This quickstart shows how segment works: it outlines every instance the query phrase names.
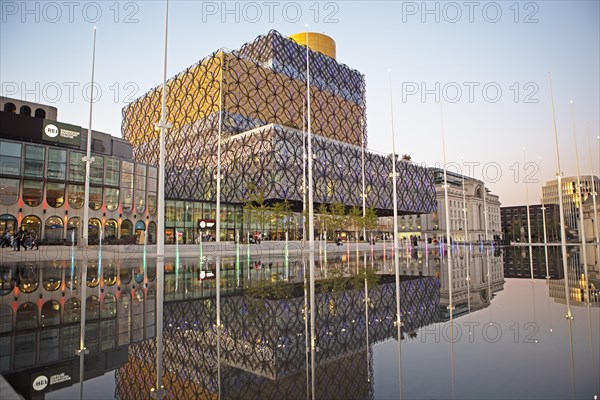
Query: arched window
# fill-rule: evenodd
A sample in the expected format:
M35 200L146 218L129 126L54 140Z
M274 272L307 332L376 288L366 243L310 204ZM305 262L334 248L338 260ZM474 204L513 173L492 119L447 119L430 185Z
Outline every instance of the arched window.
M80 321L81 315L81 304L79 298L73 297L65 302L64 309L64 323L66 324Z
M45 235L44 240L49 243L56 243L61 242L63 238L64 226L63 221L60 217L56 216L52 216L47 219L45 223Z
M14 103L8 102L4 104L4 112L15 113L16 111L16 107Z
M60 287L62 280L62 270L60 266L50 266L42 268L42 285L46 291L56 291Z
M122 265L119 272L119 276L121 285L126 285L130 283L132 278L132 265L128 264L123 264L125 265Z
M41 312L41 323L42 327L52 326L60 324L60 303L55 300L50 300L43 304Z
M104 285L107 286L112 286L116 283L117 277L115 264L111 262L103 265L103 273Z
M99 210L102 206L102 194L103 190L102 187L90 187L89 198L89 208L92 210Z
M38 108L36 108L34 116L37 118L42 118L42 119L46 118L46 111L44 109Z
M30 302L22 304L17 310L16 317L16 329L17 331L30 329L34 329L38 327L37 314L37 304Z
M43 196L43 181L23 180L23 200L26 205L31 207L35 207L41 204Z
M118 346L129 344L130 340L130 323L131 301L131 296L128 290L122 293L119 300L118 311Z
M19 113L20 115L31 116L31 109L29 106L25 105L24 105L20 107Z
M29 215L25 217L24 217L22 221L21 226L23 229L27 229L29 232L33 231L37 233L38 238L41 237L41 221L37 216L33 215Z
M17 283L21 292L26 293L32 293L38 288L39 284L39 267L35 265L29 264L23 265L17 265L16 271L16 275Z
M0 333L3 333L12 331L12 320L13 314L12 309L9 305L5 304L0 304Z
M70 207L74 209L78 209L84 206L84 186L82 185L68 184L68 202Z
M87 298L86 303L86 321L91 320L96 320L99 318L100 310L100 306L99 299L97 296L93 295Z
M12 205L18 200L20 188L20 180L18 179L0 178L0 204L5 205Z
M104 238L107 239L117 239L118 228L118 224L116 220L114 219L108 219L106 222L104 232Z
M119 189L115 188L106 188L105 191L105 199L106 207L108 211L113 211L117 210L118 206L119 198Z
M97 261L93 259L87 261L87 286L91 288L97 287L100 282L100 276L99 274Z
M141 221L141 220L136 222L135 227L135 232L137 239L137 243L139 244L143 244L145 239L145 233L146 227L144 221Z
M16 219L13 215L9 214L4 214L0 215L0 234L2 234L7 230L10 232L16 232L17 228L17 223Z
M88 239L94 242L98 243L99 241L99 234L101 225L101 221L99 219L95 218L91 218L88 223Z
M150 244L156 244L156 224L154 221L150 221L148 225L148 236L147 236L149 245Z
M47 182L46 187L46 198L47 204L51 207L56 208L60 207L64 204L65 200L65 184L63 183L51 182Z
M119 235L123 238L132 236L133 232L133 225L131 221L127 219L122 221L121 226L121 235Z
M116 317L116 304L117 304L115 296L111 294L106 294L102 302L100 310L100 316L102 319L107 318Z
M67 242L71 244L74 240L76 243L79 235L80 219L79 217L72 217L68 220L67 227Z

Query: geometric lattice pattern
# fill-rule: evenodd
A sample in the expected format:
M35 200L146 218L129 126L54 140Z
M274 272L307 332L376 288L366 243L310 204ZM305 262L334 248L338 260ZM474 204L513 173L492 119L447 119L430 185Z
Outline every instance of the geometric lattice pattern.
M302 201L302 132L306 126L306 48L273 30L234 51L217 51L169 80L167 84L167 120L172 126L166 134L166 197L171 199L215 201L219 113L222 109L222 201L241 204L245 199L249 182L263 189L267 199ZM361 152L367 146L366 123L365 80L362 74L318 52L310 51L311 128L313 136L315 202L330 204L338 201L348 205L362 206ZM134 160L158 165L159 139L155 124L160 120L162 86L158 86L123 109L122 135L133 144ZM435 195L432 176L427 169L408 163L399 162L400 181L398 188L398 210L409 213L426 213L434 211ZM391 159L367 152L365 162L367 205L384 212L391 209Z
M263 399L306 398L307 383L306 372L307 363L304 297L279 300L266 300L243 296L221 298L221 315L223 327L220 339L221 349L221 395L225 398ZM394 283L383 283L369 289L369 321L365 320L364 288L334 293L320 293L316 295L316 327L318 340L315 366L316 398L345 398L373 399L373 383L372 344L396 337L397 331L393 322L396 309ZM164 339L165 384L168 389L168 398L214 398L218 392L216 316L215 299L165 302ZM440 282L436 277L407 278L401 282L401 310L403 322L403 334L439 321ZM116 372L116 397L122 399L135 398L141 393L148 393L154 379L155 346L153 340L130 345L129 362ZM369 343L365 342L367 325L369 330Z

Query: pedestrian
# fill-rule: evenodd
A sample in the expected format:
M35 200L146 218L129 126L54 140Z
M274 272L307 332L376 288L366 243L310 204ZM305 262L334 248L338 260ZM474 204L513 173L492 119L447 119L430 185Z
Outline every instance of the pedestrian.
M37 251L38 249L39 251L39 243L37 233L36 231L31 231L30 234L30 239L31 241L30 246L31 251L35 245Z
M14 247L13 245L14 251L20 251L21 243L23 239L23 231L22 227L20 227L17 232L14 239Z

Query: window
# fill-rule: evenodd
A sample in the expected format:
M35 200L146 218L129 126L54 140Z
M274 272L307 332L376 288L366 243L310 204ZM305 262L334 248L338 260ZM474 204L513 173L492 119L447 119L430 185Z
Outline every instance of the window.
M45 148L43 147L31 145L25 145L25 152L24 176L28 177L39 178L43 178L44 176Z
M119 185L120 171L120 164L118 159L106 158L105 160L106 166L105 183L106 185L117 186Z
M133 225L131 221L127 219L121 222L121 237L128 237L132 236L133 232Z
M78 217L72 217L68 220L67 229L67 242L71 243L74 241L76 242L79 235L79 231L80 218Z
M81 159L84 157L84 153L75 152L71 151L69 155L69 180L71 181L84 182L85 176L85 162Z
M97 184L103 184L104 170L104 157L100 156L95 156L94 162L90 164L90 182Z
M119 196L119 189L117 188L106 188L105 191L105 197L106 207L108 211L113 211L117 210L118 206Z
M41 236L41 221L37 216L31 215L29 215L22 219L21 227L25 230L26 229L31 232L32 231L36 233L38 238L42 237Z
M10 232L16 232L17 230L17 221L15 217L13 215L9 214L4 214L0 215L0 232L3 233L6 229Z
M32 207L39 206L37 205L41 204L43 193L43 182L41 181L23 180L23 200L26 205Z
M99 233L101 225L101 221L99 219L95 218L91 218L88 223L88 240L91 240L97 243L99 240Z
M16 313L16 329L17 331L37 328L38 324L37 319L37 308L36 304L31 302L27 302L19 306Z
M20 115L31 116L31 109L29 106L25 105L24 105L20 107L19 113Z
M38 118L42 118L42 119L46 118L46 114L45 110L39 108L35 110L35 117Z
M148 244L156 244L156 223L152 221L148 224Z
M102 206L102 193L103 191L102 187L90 187L89 198L89 205L90 209L95 210L99 210Z
M157 168L149 166L148 169L148 186L147 191L148 189L148 213L153 216L156 212L157 204Z
M107 239L115 239L117 238L117 234L118 226L117 221L114 219L109 219L106 221L105 228L104 237Z
M48 150L48 170L47 177L50 179L65 180L66 176L66 150L55 149L50 147Z
M63 183L47 182L46 187L46 200L49 206L55 208L61 207L64 203L65 199L65 184Z
M0 141L0 174L11 175L20 175L21 169L21 144L3 141Z
M9 102L4 105L4 112L13 113L17 112L16 111L16 107L14 103Z
M136 202L135 200L136 208L136 212L140 214L144 212L146 207L146 166L138 163L135 167L135 192Z
M133 180L134 164L129 162L124 161L122 162L121 181L121 189L123 212L130 212L133 208Z
M56 216L52 216L47 219L45 225L45 239L44 237L45 242L54 243L60 242L63 237L63 229L64 231L63 221L60 217Z
M18 179L0 178L0 204L5 205L12 205L18 200L20 187L20 180Z
M84 206L84 186L82 185L68 184L68 200L69 206L74 209L78 209Z

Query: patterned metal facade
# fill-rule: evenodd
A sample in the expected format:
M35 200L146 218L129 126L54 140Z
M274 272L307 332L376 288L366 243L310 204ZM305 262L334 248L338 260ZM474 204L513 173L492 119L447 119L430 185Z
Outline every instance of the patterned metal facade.
M166 135L166 198L173 199L215 201L219 112L222 108L222 202L240 203L247 199L249 184L262 188L267 200L302 201L302 132L306 126L306 48L274 30L234 51L217 51L169 80L167 84L167 121L173 125ZM310 51L311 128L313 135L315 204L339 202L349 206L362 206L361 152L367 144L366 121L365 80L362 74L318 52ZM122 137L133 143L135 160L154 164L158 162L158 132L154 126L160 119L162 89L160 85L123 109ZM401 213L429 213L435 209L435 194L432 175L428 169L404 162L399 164L398 206ZM365 152L366 203L385 215L391 212L391 158Z

